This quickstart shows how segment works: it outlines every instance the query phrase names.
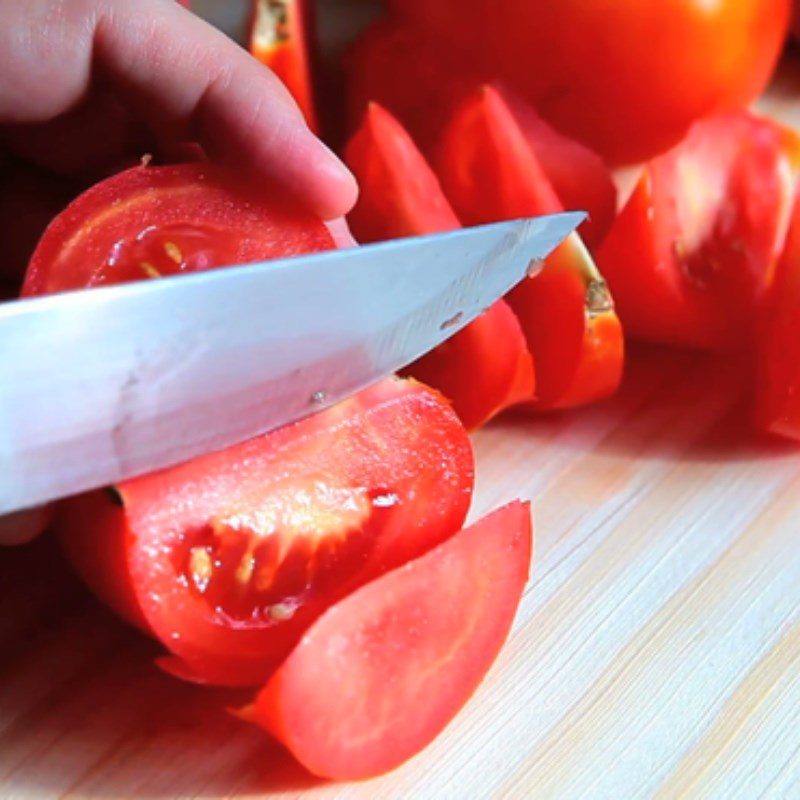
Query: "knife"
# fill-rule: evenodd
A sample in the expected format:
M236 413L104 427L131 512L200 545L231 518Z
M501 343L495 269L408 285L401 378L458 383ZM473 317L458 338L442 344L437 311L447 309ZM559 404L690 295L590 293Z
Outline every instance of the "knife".
M0 305L0 515L166 467L241 441L323 409L403 367L459 331L532 271L586 216L577 212L483 226L447 233L160 279L16 301Z

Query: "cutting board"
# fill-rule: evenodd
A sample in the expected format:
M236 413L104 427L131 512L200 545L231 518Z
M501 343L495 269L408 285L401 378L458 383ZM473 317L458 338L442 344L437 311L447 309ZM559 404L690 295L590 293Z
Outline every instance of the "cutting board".
M479 476L472 517L518 496L535 502L538 558L507 645L476 695L433 745L393 774L361 784L326 784L309 776L263 733L230 717L223 709L238 697L185 685L160 673L151 663L158 649L96 604L69 574L51 540L0 554L0 798L230 798L257 797L347 798L609 798L800 798L800 448L753 439L748 427L747 366L734 360L648 349L633 351L622 392L608 402L580 412L537 417L505 416L474 436ZM789 63L766 103L783 115L797 119L797 68Z

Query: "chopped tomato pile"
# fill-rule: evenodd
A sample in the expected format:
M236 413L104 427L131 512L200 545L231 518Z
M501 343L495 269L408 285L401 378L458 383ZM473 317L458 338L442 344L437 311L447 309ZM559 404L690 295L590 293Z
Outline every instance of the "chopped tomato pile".
M469 431L513 407L531 415L573 409L610 398L622 381L627 340L740 353L752 376L757 430L800 440L800 134L747 108L771 76L790 24L790 0L625 0L611 4L569 0L387 0L386 14L363 30L341 59L344 98L338 107L340 152L360 183L360 199L347 220L359 243L448 232L467 226L573 210L587 210L588 220L502 300L403 372L309 418L202 458L59 503L53 526L69 559L88 586L120 616L161 643L160 667L191 682L251 688L250 702L233 713L268 730L309 770L328 779L362 779L391 770L421 750L446 726L478 687L507 638L527 580L532 550L530 504L515 501L464 529L475 478ZM335 248L327 225L276 190L199 161L180 165L135 167L94 185L51 222L31 258L22 291L28 296L162 277ZM314 130L321 128L312 5L301 0L253 1L249 50L286 83ZM638 162L642 168L632 193L620 204L616 166Z

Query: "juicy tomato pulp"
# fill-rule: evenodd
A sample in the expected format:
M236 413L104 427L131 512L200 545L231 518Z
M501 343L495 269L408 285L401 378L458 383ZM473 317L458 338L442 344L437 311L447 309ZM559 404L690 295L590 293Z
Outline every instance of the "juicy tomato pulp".
M313 625L245 714L278 737L304 766L317 775L339 779L365 779L394 768L426 746L458 712L486 674L508 634L528 575L532 546L532 536L529 504L517 502L498 510L415 561L370 583L332 608Z
M776 263L784 244L800 158L798 138L774 122L743 112L712 117L696 124L682 143L648 164L632 196L598 253L598 262L611 287L627 333L640 339L719 350L732 349L753 338L753 324L773 281Z
M536 375L536 407L549 409L573 407L604 398L615 391L621 379L624 357L622 330L607 287L579 236L574 233L548 257L541 272L524 280L506 298L520 322L534 360ZM564 209L504 98L493 87L483 87L460 103L444 130L437 149L436 167L445 193L466 224L478 224L558 212Z
M362 241L373 241L448 231L461 226L443 193L436 176L402 125L387 111L373 103L368 108L364 120L346 148L346 161L359 181L360 189L359 201L349 218L353 232ZM408 368L407 373L436 388L451 400L463 424L469 429L477 428L505 408L534 397L535 381L532 360L519 322L507 304L501 299L470 325Z
M23 295L33 295L158 277L334 248L334 243L325 225L317 218L299 209L290 199L276 192L268 193L234 180L230 175L205 163L161 167L141 166L122 172L92 187L68 206L47 228L32 257L23 288Z
M756 383L756 420L759 427L764 431L800 441L800 328L797 323L800 318L800 199L796 198L787 243L778 267L774 286L759 339L759 368Z
M473 476L470 441L451 409L438 395L413 382L390 379L320 414L226 450L117 486L115 499L106 490L67 502L57 525L66 551L89 585L126 619L153 633L176 658L164 663L170 670L190 679L228 685L261 683L291 649L307 626L328 606L368 580L427 551L460 528L469 505Z
M420 39L432 40L436 48L482 72L483 79L506 81L561 131L587 144L614 162L634 162L653 157L678 141L693 121L710 114L746 106L768 83L786 37L792 0L617 0L608 3L585 0L391 0L391 12ZM411 83L411 91L424 92L425 87ZM407 61L395 56L395 64Z

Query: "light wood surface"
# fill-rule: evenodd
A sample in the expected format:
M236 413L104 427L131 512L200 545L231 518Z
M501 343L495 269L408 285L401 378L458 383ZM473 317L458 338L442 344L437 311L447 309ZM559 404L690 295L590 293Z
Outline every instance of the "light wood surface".
M508 644L478 694L432 746L393 774L359 785L326 785L309 778L260 732L228 717L223 708L230 695L183 685L159 673L150 663L156 648L97 607L67 575L48 541L0 557L0 798L182 797L433 798L533 797L622 799L643 797L798 798L800 787L800 451L781 444L753 441L748 429L743 364L651 350L634 357L624 391L613 401L577 414L500 420L474 437L480 468L474 516L519 495L536 501L538 561Z
M231 718L223 709L231 694L191 687L163 675L151 665L156 646L124 627L93 601L69 575L50 541L0 553L0 798L365 798L665 798L800 798L800 448L753 440L748 427L746 364L650 349L634 353L623 390L611 402L577 413L536 418L505 417L474 436L480 473L472 517L517 496L534 500L537 525L537 563L508 643L475 697L430 748L389 776L360 784L327 785L308 776L261 732ZM768 105L798 122L796 67L789 65Z

